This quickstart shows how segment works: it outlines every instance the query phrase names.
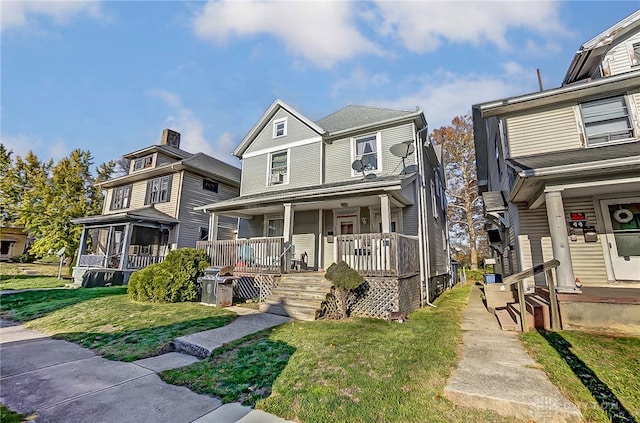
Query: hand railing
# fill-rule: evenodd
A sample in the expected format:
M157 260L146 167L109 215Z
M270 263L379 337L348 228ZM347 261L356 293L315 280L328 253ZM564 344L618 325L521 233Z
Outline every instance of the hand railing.
M559 309L552 270L559 266L560 262L554 259L507 277L502 281L506 285L510 285L517 284L518 300L520 311L520 323L522 332L527 332L527 314L525 300L524 279L528 278L540 273L545 272L546 280L549 289L549 293L551 321L551 329L556 330L560 329Z

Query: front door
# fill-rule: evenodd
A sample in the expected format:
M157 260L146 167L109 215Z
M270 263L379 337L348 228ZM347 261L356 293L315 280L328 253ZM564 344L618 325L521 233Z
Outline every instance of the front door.
M632 281L640 281L640 197L625 198L604 200L600 202L604 218L607 246L611 260L615 280Z

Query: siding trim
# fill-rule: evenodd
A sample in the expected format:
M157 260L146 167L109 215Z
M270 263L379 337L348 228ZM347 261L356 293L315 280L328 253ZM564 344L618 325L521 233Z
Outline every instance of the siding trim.
M276 152L282 150L289 149L295 147L311 144L322 141L322 137L318 136L319 137L314 137L285 144L281 144L281 145L263 149L245 154L242 158L249 158L265 154Z

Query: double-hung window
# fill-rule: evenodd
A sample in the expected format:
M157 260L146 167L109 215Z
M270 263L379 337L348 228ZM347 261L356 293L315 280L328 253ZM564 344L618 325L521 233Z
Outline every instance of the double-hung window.
M125 209L129 207L130 200L131 194L131 185L123 185L125 186L120 186L113 189L113 195L111 205L111 210L116 210Z
M170 198L170 187L171 175L160 177L149 181L147 188L147 195L146 199L145 204L152 204L159 203L168 202Z
M152 167L152 161L153 157L152 155L148 155L134 160L134 171Z
M267 226L266 237L279 237L283 236L284 232L284 217L273 217L267 219Z
M354 147L355 155L354 160L359 160L362 165L362 171L379 171L379 166L378 161L380 144L379 139L377 134L354 138Z
M283 151L279 152L275 152L270 155L270 160L269 185L273 185L282 184L287 182L288 168L288 151Z
M618 96L584 103L580 104L588 146L596 146L628 139L633 137L633 131L627 105L624 96Z

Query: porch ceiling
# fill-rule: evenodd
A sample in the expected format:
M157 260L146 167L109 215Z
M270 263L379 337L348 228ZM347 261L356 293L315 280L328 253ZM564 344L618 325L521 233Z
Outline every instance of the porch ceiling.
M93 224L109 224L133 222L146 222L156 224L173 225L178 223L180 221L150 206L148 207L111 214L85 217L70 220L72 223L88 225Z

